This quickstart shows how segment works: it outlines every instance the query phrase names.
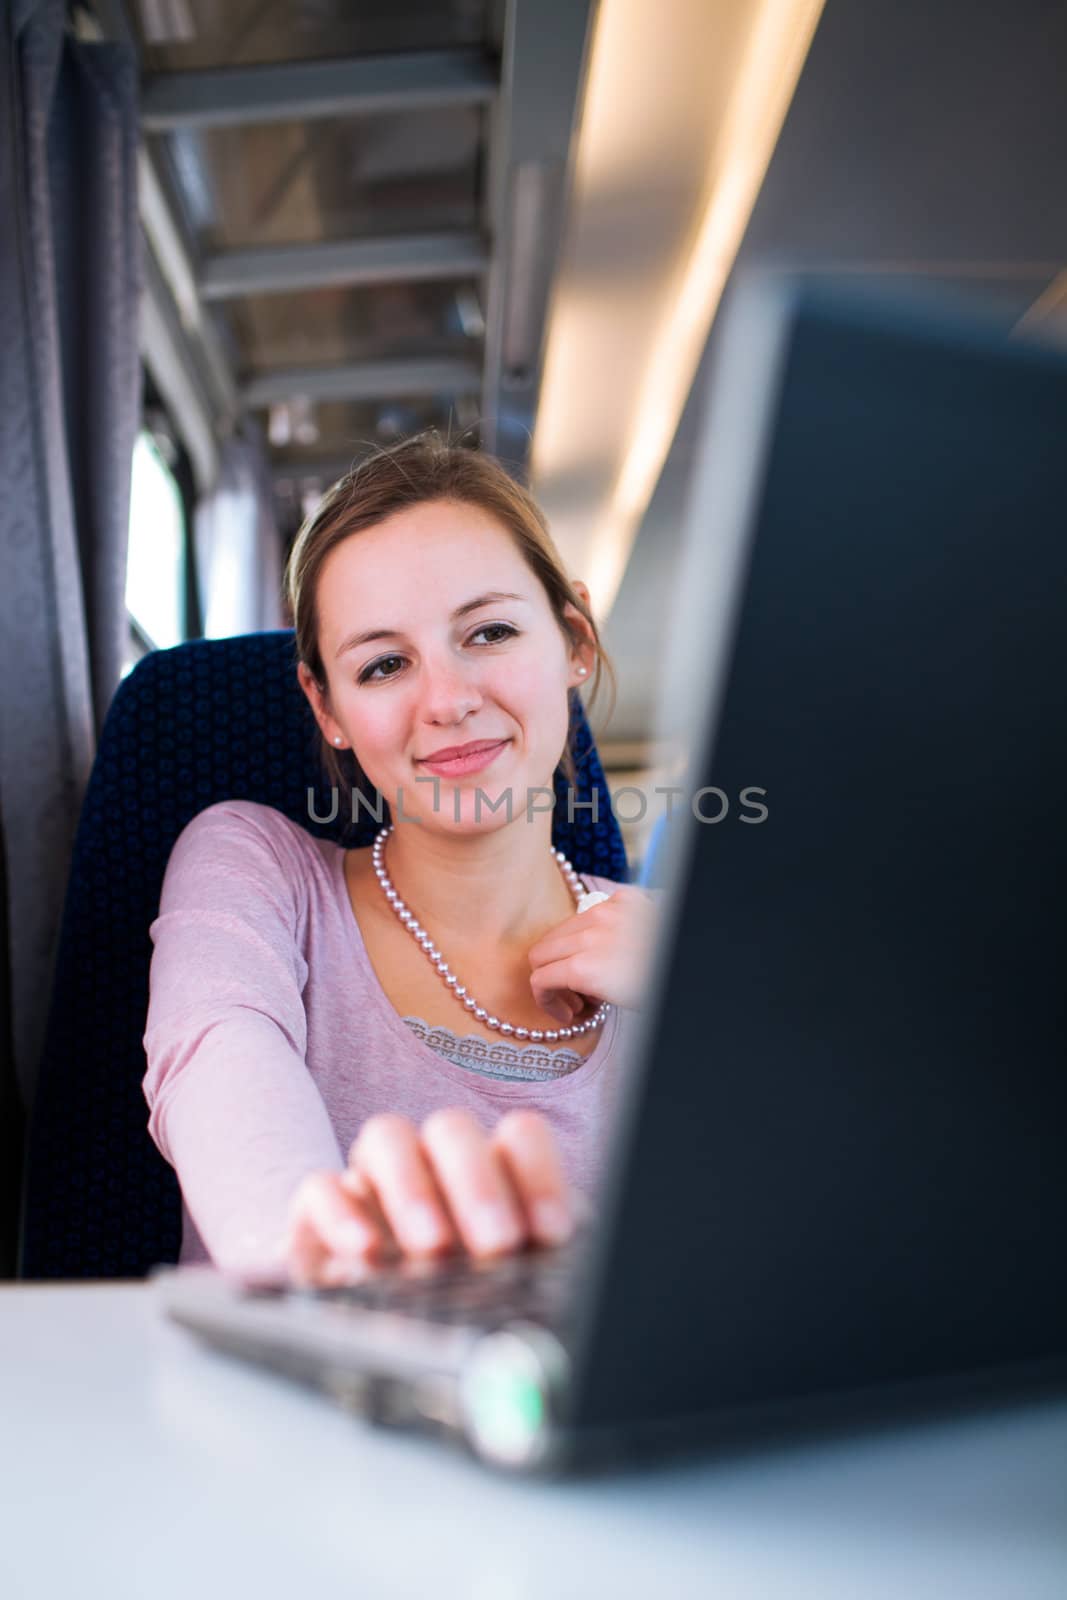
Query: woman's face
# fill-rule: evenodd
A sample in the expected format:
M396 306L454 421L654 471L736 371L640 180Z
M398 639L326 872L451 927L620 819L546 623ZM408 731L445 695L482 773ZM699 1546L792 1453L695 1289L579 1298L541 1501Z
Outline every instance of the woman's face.
M493 828L508 819L508 790L513 817L524 815L530 788L550 790L568 732L567 689L585 682L595 657L588 628L577 611L570 614L587 643L575 651L561 633L539 580L526 564L507 530L479 507L442 500L408 508L344 541L329 554L318 579L319 643L330 692L329 711L322 705L304 668L299 675L326 737L335 748L351 747L368 777L397 814L400 793L406 816L436 819L442 828ZM484 741L499 743L494 752L462 758L459 765L437 752ZM533 797L533 808L547 808L548 796Z

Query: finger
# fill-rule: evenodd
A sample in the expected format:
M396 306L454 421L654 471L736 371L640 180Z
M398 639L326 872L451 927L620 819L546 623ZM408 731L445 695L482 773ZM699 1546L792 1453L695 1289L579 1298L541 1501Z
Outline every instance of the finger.
M547 1013L553 1020L565 1026L571 1023L584 1002L570 990L550 990L539 994L534 989L534 998L540 1009Z
M619 914L618 909L613 903L618 896L614 895L583 913L576 913L553 927L528 950L528 956L539 964L573 952L581 947L588 937L591 929L601 930L616 924Z
M353 1260L331 1257L322 1264L317 1277L317 1283L323 1287L353 1286L367 1281L375 1276L380 1270L380 1262L357 1258Z
M436 1255L453 1248L457 1241L448 1208L420 1142L417 1130L407 1119L395 1114L379 1114L367 1120L352 1146L349 1164L371 1187L376 1200L401 1250L410 1255Z
M571 1236L577 1220L552 1129L543 1116L533 1111L523 1110L509 1113L502 1118L492 1134L491 1143L505 1163L525 1209L531 1236L538 1243L550 1245L562 1243Z
M341 1186L339 1173L324 1172L309 1175L299 1187L290 1205L286 1257L290 1275L300 1282L318 1282L323 1268L330 1259L349 1261L373 1259L379 1253L382 1242L380 1231L357 1199L345 1193Z
M456 1108L433 1113L422 1126L422 1141L467 1251L476 1256L495 1255L520 1248L527 1236L524 1210L511 1182L509 1173L496 1150L490 1146L486 1133L470 1113Z
M293 1206L298 1219L310 1225L328 1250L338 1255L356 1255L374 1248L379 1241L377 1230L355 1198L347 1194L341 1186L341 1173L325 1172L311 1174L301 1185L294 1198Z
M595 992L595 977L593 969L583 955L576 955L538 967L531 975L531 989L535 999L555 991L574 995L581 999L590 998Z
M531 966L535 967L574 953L585 943L589 930L589 913L561 925L529 948L527 953Z
M587 994L589 983L593 976L594 964L588 957L588 952L580 951L559 959L539 965L531 975L532 979L539 981L543 987L554 987L558 989L568 989Z
M291 1219L285 1247L285 1267L291 1282L300 1288L316 1283L319 1270L328 1253L317 1229L306 1217L298 1216Z
M361 1209L372 1219L385 1243L383 1253L390 1258L401 1254L401 1248L372 1185L364 1174L356 1168L350 1166L341 1174L340 1181L345 1192L359 1201Z

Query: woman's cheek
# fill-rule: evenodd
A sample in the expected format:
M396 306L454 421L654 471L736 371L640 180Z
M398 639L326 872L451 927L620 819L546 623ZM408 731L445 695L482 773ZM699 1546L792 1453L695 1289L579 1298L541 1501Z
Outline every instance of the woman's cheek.
M359 755L361 766L373 782L399 763L404 748L403 719L383 706L374 707L362 702L354 706L346 722L353 748Z

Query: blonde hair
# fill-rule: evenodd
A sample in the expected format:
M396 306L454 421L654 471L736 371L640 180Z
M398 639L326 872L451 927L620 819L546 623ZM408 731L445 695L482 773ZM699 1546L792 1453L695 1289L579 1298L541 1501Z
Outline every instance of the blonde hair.
M596 663L591 683L590 705L596 700L603 674L610 680L612 711L617 693L617 678L590 610L568 578L541 511L528 491L511 477L496 460L466 446L445 442L434 430L413 437L358 461L332 486L298 532L287 563L284 586L294 625L296 658L306 666L328 706L328 681L319 645L318 583L325 559L342 541L406 508L428 502L445 501L474 505L490 515L509 533L525 563L541 583L558 626L572 646L581 642L579 631L563 611L570 604L587 623L595 643ZM339 752L320 736L320 758L329 783L350 799L353 786L367 792L367 781L354 752ZM569 785L577 787L574 747L581 705L576 687L569 690L569 731L561 763Z

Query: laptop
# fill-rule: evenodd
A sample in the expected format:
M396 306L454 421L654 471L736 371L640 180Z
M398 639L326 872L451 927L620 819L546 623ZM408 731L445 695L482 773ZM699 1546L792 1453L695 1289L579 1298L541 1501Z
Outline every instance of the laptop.
M667 829L661 933L629 1061L596 1223L565 1247L479 1264L464 1258L379 1272L354 1288L317 1291L238 1283L208 1268L156 1269L156 1291L169 1316L211 1344L318 1386L361 1417L457 1439L493 1466L545 1472L728 1435L739 1420L942 1392L940 1387L1067 1371L1067 937L1067 358L936 305L882 301L779 279L739 287L719 339L692 482L661 716L688 737L689 782Z

